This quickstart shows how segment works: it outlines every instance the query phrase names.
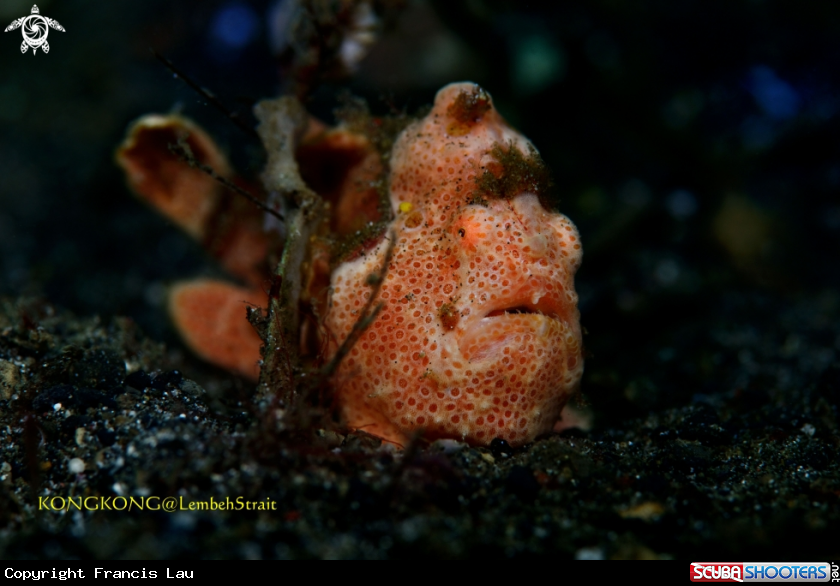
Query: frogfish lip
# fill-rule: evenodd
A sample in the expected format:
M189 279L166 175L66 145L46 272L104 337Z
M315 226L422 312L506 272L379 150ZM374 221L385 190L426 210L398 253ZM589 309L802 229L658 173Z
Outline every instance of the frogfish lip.
M495 300L462 324L458 344L463 356L469 361L479 361L502 355L505 347L516 345L516 340L521 340L523 335L532 334L535 341L539 344L552 344L562 331L568 330L573 317L574 305L565 299L562 293L548 295L514 295L507 299Z
M540 315L552 318L556 318L557 316L551 312L547 313L538 307L530 304L523 304L521 305L511 306L492 310L486 313L485 318L492 318L510 315L518 315L525 314Z
M547 317L553 319L566 320L570 303L553 287L549 288L543 283L539 288L534 288L533 285L505 298L495 300L485 306L483 312L478 312L483 319L517 315L534 315Z

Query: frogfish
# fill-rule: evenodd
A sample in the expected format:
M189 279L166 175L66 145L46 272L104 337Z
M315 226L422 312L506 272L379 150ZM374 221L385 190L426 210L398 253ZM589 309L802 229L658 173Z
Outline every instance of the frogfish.
M581 331L574 278L583 254L576 225L549 206L550 177L535 147L501 118L489 94L474 83L454 83L440 89L428 114L406 126L378 153L368 137L346 125L332 129L312 120L296 144L295 159L302 176L327 203L328 233L312 236L312 250L299 268L304 284L300 303L309 303L311 319L301 321L301 341L322 365L346 349L331 378L331 388L345 424L403 446L415 432L428 439L451 438L482 446L499 437L516 447L552 430L571 396L577 391L583 370ZM257 267L274 245L250 210L226 225L225 246L217 246L216 255L246 286L203 280L174 286L170 305L176 324L189 345L204 358L250 377L256 376L261 340L246 322L242 302L265 305L268 298ZM203 210L202 226L225 224L211 219L221 203L199 204L208 196L158 192L162 189L209 192L219 201L218 186L194 168L159 162L170 154L151 155L140 143L166 144L166 125L191 130L189 141L195 157L230 173L224 158L206 135L183 119L164 122L151 116L136 123L117 155L135 192L206 241L214 239L195 227L187 208ZM357 326L370 302L382 305L364 329ZM157 183L158 193L147 185L163 168L173 176ZM353 243L338 252L322 243L342 239ZM357 338L348 350L342 343L355 333ZM162 136L150 141L152 126ZM335 179L336 161L344 171ZM180 217L166 210L178 207ZM188 204L172 205L179 198Z

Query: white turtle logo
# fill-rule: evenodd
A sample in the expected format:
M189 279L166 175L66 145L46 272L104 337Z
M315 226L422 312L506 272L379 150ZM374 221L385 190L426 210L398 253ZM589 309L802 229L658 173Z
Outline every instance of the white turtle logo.
M33 56L39 47L45 53L49 53L49 44L47 43L48 27L50 27L61 32L65 32L65 30L57 21L40 15L37 5L33 5L30 16L20 18L14 21L6 28L4 32L8 32L16 29L22 26L23 43L21 45L21 52L25 53L30 46L33 50Z

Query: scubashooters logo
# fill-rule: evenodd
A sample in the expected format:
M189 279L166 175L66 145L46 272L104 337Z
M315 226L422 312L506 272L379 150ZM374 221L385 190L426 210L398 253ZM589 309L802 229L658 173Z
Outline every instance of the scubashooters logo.
M692 563L691 568L691 581L696 582L742 582L744 574L743 564L739 563Z
M20 48L22 53L26 53L29 48L32 48L33 56L40 47L44 53L48 53L50 49L47 39L49 27L64 33L65 29L55 20L40 15L38 5L33 5L30 16L18 18L6 27L4 32L8 32L20 28L22 29L23 41Z
M758 563L734 562L730 563L692 563L690 569L690 581L695 582L804 582L829 582L832 578L832 571L829 563L818 562L814 563L799 562L769 563L762 562Z

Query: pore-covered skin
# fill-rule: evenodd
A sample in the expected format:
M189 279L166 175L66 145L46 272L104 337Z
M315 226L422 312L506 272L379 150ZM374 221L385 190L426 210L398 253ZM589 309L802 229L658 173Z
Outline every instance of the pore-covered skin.
M390 201L395 218L381 242L361 256L338 266L331 275L331 292L324 322L330 356L349 334L371 292L368 275L378 273L385 258L391 233L397 238L392 259L378 297L386 306L343 361L333 383L347 424L402 445L413 431L422 429L426 438L450 437L484 445L497 437L517 446L551 430L582 374L581 335L573 277L583 257L578 232L568 217L545 209L540 202L545 185L542 162L530 142L505 124L486 92L471 83L458 83L439 90L431 113L402 131L390 158Z

